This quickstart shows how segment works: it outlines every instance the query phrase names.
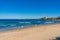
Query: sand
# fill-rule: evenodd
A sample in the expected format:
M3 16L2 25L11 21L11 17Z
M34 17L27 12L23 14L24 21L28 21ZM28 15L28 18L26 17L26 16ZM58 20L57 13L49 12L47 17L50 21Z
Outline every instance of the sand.
M60 24L52 24L54 25L49 25L37 26L32 27L28 28L20 29L11 30L0 32L0 40L48 40L55 39L55 37L60 37Z

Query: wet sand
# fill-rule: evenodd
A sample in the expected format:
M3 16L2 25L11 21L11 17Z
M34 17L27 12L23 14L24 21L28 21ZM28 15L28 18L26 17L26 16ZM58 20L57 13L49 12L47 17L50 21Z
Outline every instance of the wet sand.
M52 24L54 25L49 25L37 26L32 27L28 28L19 29L11 30L0 32L0 40L48 40L55 39L55 37L60 37L60 24Z

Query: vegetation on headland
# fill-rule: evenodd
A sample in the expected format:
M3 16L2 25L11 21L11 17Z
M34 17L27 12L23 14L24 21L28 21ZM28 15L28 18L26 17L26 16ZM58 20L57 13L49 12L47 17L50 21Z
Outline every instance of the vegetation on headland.
M60 21L60 17L53 17L55 18L51 17L43 17L41 18L37 18L38 21L38 19L43 20L53 20ZM31 19L26 19L29 20ZM34 19L33 18L33 20L34 20Z
M52 18L44 17L39 19L44 20L56 20L60 21L60 17Z

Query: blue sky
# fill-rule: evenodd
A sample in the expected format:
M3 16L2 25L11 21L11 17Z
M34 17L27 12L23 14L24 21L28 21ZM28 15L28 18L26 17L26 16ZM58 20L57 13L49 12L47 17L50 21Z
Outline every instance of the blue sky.
M34 18L38 18L46 16L51 17L55 17L60 16L60 0L0 0L0 19L22 19L31 18L29 19Z

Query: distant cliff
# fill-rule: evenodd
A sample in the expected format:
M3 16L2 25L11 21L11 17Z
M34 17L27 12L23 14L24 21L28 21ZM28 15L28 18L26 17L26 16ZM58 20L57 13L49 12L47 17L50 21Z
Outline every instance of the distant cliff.
M50 18L46 17L48 18L44 17L39 19L44 20L60 20L60 17L54 18Z

